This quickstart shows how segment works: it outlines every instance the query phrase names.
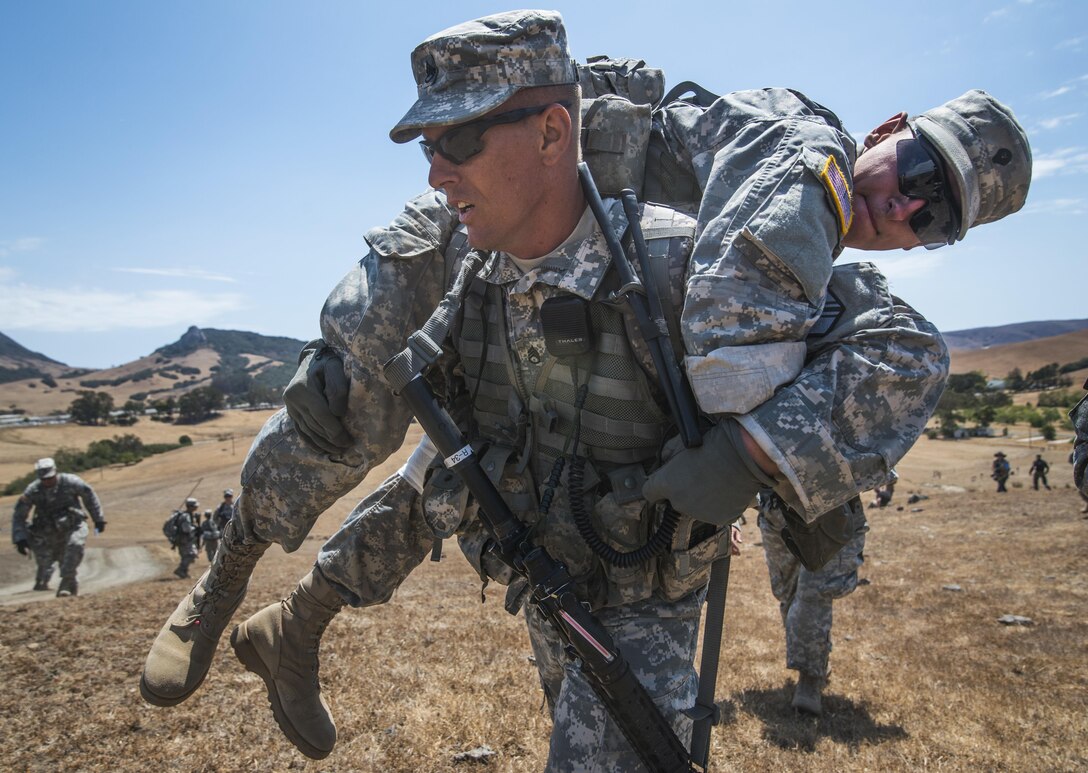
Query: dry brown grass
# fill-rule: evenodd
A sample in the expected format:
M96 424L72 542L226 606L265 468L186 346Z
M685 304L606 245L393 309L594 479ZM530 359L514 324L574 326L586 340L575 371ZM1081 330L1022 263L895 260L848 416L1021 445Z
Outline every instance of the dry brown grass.
M869 582L836 606L832 678L823 719L800 718L789 709L794 675L785 669L781 626L758 545L751 544L734 564L718 693L726 722L712 734L715 770L1082 770L1088 768L1088 673L1084 644L1088 631L1088 543L1062 450L1050 451L1055 492L1035 492L1021 486L999 497L986 476L992 453L1002 447L1024 471L1034 451L1010 441L977 440L954 443L921 440L900 468L903 478L891 510L870 511L872 527L862 577ZM105 539L159 545L165 578L83 597L0 608L0 710L5 718L5 768L13 770L185 770L444 771L454 769L453 755L486 743L497 752L483 770L532 771L542 768L549 729L521 621L503 613L498 588L480 605L478 580L451 546L442 564L425 563L382 608L344 611L327 630L322 650L323 679L341 736L334 754L320 764L306 760L280 735L267 708L263 684L237 664L224 641L209 680L188 702L170 710L145 705L136 684L148 645L186 587L167 577L170 555L158 544L164 505L182 495L200 473L217 488L235 482L241 457L211 444L166 455L93 481L113 514ZM350 506L349 496L321 520L301 550L289 556L274 548L260 564L238 620L287 592L310 565L321 542ZM1009 612L1034 618L1032 627L1004 627L996 619ZM0 567L10 568L19 557L7 548L0 556ZM912 490L931 497L913 506L905 503ZM758 531L749 525L745 538L758 543Z

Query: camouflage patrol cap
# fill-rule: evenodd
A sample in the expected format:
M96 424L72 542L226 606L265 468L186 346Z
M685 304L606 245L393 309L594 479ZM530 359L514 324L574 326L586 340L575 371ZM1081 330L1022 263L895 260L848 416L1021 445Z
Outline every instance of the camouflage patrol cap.
M49 478L55 476L57 471L55 462L53 458L47 457L38 460L35 465L35 470L39 479Z
M945 161L961 205L962 221L956 240L962 240L970 227L998 220L1021 209L1026 200L1031 178L1032 164L1031 149L1025 132L1010 108L983 91L976 88L938 107L925 112L910 121L911 126L934 145Z
M511 98L519 89L578 83L577 68L569 53L564 25L558 11L520 10L492 15L458 25L435 34L416 47L411 56L413 74L417 84L418 99L390 132L393 142L403 143L413 140L427 127L456 125L482 116Z
M199 506L199 503L197 499L192 497L190 497L185 500L185 506L194 508Z
M224 497L232 497L235 495L234 494L233 490L228 488L223 493Z

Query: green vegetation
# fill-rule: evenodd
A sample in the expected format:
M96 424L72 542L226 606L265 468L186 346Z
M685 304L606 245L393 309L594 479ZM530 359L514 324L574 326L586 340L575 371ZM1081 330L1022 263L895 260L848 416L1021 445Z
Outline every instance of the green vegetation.
M73 420L80 424L87 425L95 425L108 422L110 413L114 406L112 397L106 392L79 391L77 398L70 404L69 412Z
M198 423L214 417L218 415L218 410L224 407L225 402L223 393L213 387L202 387L193 390L179 397L177 403L179 416L178 422L187 424Z
M39 379L45 376L45 373L36 368L32 367L4 368L0 367L0 384L29 379Z
M140 381L149 379L154 375L155 371L150 368L146 368L129 375L122 376L112 379L89 379L80 381L79 385L89 389L93 389L105 386L119 386L130 381Z
M1038 407L1053 407L1066 410L1067 411L1073 408L1081 398L1081 394L1070 390L1057 390L1040 393L1038 400Z
M181 444L170 444L164 443L146 444L135 435L127 434L104 440L94 441L83 451L65 448L58 449L52 455L60 472L78 473L83 471L115 464L133 464L149 456L179 448ZM2 491L5 496L19 494L35 479L37 473L31 472L7 484Z

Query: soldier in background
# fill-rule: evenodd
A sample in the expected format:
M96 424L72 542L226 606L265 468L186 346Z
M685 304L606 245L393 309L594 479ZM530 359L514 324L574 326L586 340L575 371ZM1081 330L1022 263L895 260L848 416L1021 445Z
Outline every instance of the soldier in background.
M220 532L225 529L228 522L232 517L234 512L234 494L233 490L228 488L223 493L223 501L220 503L215 512L215 519Z
M208 560L212 561L219 544L221 532L217 519L215 518L211 509L204 510L204 520L200 528L200 537Z
M833 601L854 592L858 581L857 572L864 559L863 552L868 526L860 498L856 498L842 506L849 538L841 550L824 567L811 572L787 546L782 533L786 525L786 504L772 491L760 493L758 521L773 594L778 601L785 631L787 668L798 672L798 679L791 705L799 711L818 716L822 714L822 692L830 675L829 658L832 646Z
M1073 451L1069 460L1073 464L1074 482L1086 503L1081 512L1088 513L1088 476L1085 472L1088 461L1088 394L1070 411L1070 417L1076 432ZM1081 388L1088 389L1088 379Z
M1033 490L1038 490L1040 480L1047 491L1051 490L1047 478L1049 467L1048 463L1044 460L1040 454L1036 456L1029 470L1032 475L1033 485Z
M991 478L997 482L997 487L996 491L999 493L1007 493L1006 483L1011 473L1011 469L1004 453L1000 451L994 454L994 460L992 464L992 471Z
M180 557L179 565L173 573L181 579L189 579L189 567L198 556L199 546L199 536L198 525L194 525L194 513L199 524L198 500L191 497L185 500L185 511L175 511L172 517L174 523L172 545L178 552Z
M92 487L75 474L58 474L53 458L42 458L34 465L39 479L30 484L16 503L13 516L12 537L18 551L25 556L32 550L37 564L37 570L34 591L46 590L53 571L53 564L59 562L61 579L56 596L78 595L77 569L83 558L88 531L85 521L88 511L94 523L96 534L103 531L106 524L99 501ZM33 506L34 517L29 527L25 521Z

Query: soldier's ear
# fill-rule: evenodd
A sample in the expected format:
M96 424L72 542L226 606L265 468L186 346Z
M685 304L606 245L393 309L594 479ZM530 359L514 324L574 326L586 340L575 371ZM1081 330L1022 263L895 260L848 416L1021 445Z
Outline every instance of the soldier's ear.
M865 149L870 149L888 137L904 128L907 124L907 112L899 112L876 127L865 137L863 144Z

